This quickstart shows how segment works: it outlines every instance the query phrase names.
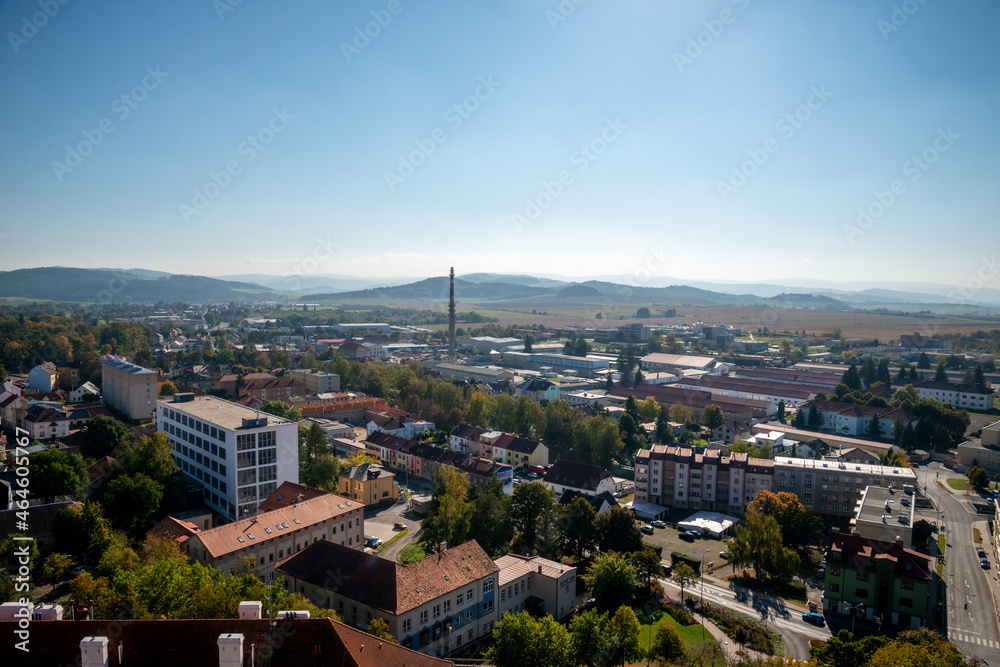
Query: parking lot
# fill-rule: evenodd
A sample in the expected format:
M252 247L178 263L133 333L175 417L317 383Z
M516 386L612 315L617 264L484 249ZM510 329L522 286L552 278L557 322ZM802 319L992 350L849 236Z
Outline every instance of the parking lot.
M668 563L671 559L670 555L674 550L700 560L704 557L704 563L713 562L716 567L725 562L718 554L726 549L726 540L710 537L706 535L696 539L687 539L679 537L680 531L674 527L676 521L683 520L692 513L690 511L680 510L664 519L667 524L667 528L654 528L652 535L642 534L644 543L663 547L662 559ZM650 522L643 521L644 526Z

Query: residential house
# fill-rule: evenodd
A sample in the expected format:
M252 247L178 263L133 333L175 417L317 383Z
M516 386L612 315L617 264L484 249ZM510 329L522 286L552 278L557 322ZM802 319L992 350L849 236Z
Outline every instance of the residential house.
M245 381L238 389L240 398L249 396L262 402L277 400L287 402L293 398L304 396L307 392L305 383L293 377L281 377L277 378Z
M925 380L916 382L908 382L904 384L893 383L893 388L901 388L908 384L913 384L919 398L932 398L943 403L949 403L958 408L983 412L993 409L995 394L992 387L980 388L975 385L967 384L958 384L947 382L937 382Z
M901 408L876 407L857 404L849 404L819 400L813 402L822 418L821 431L834 433L845 436L867 436L870 422L874 418L879 419L880 431L883 438L891 439L895 421L900 420L904 425L911 424L915 427L919 420L915 415ZM802 406L802 410L811 410L810 406Z
M257 665L272 667L304 667L308 665L343 665L373 667L450 667L452 662L421 654L394 643L381 641L364 632L329 618L261 618L261 603L240 603L240 619L132 620L70 620L70 614L60 606L47 608L53 620L33 621L31 625L32 652L19 651L13 642L5 642L0 649L0 663L25 667L60 665L81 665L85 667L119 667L123 665L141 665L145 667L233 667ZM19 620L0 615L0 631L6 637L15 637ZM86 619L86 607L82 601L76 611L77 619ZM20 606L10 603L18 611Z
M550 615L558 621L565 621L577 609L577 572L575 567L540 557L509 554L494 561L499 568L498 580L499 584L498 619L508 612L517 614L524 610L536 617Z
M368 505L376 505L380 503L390 503L395 502L401 491L393 473L380 466L364 463L340 472L338 478L338 494L350 498Z
M90 382L86 382L70 392L68 396L70 402L80 402L89 394L99 398L101 391L97 386Z
M405 565L325 540L321 540L280 563L275 571L284 577L289 590L303 594L323 607L337 611L346 623L365 630L376 618L385 621L389 632L402 646L430 655L445 656L490 636L499 617L497 601L500 569L474 540L454 547L443 545L440 551L416 563Z
M244 374L242 377L236 374L225 374L214 381L214 388L225 393L227 395L234 397L238 395L238 389L242 383L250 382L260 380L266 380L275 379L274 374L263 372L261 373L252 373Z
M303 382L307 388L307 392L311 394L331 393L340 391L340 376L337 374L325 372L313 369L298 369L289 371L289 376Z
M712 434L712 441L720 441L726 444L731 444L735 442L748 440L752 435L751 427L748 421L741 419L728 419L715 429Z
M927 624L935 608L937 588L931 558L904 546L902 539L887 541L869 538L860 535L842 533L834 526L831 545L826 558L824 612L848 615L852 613L869 620L880 618L884 624L906 628L917 628Z
M527 380L515 388L515 396L527 396L536 401L551 401L560 396L560 391L558 385L546 379L535 377Z
M358 341L350 340L340 345L338 352L347 359L352 360L363 360L371 356L371 351L369 347Z
M416 420L404 414L402 415L388 415L372 414L367 423L367 432L370 436L373 432L378 431L406 438L417 438L427 431L434 431L434 424L423 420Z
M607 492L614 493L614 482L610 474L599 466L565 460L559 460L550 466L542 478L542 483L559 497L567 490L574 490L586 496L592 496Z
M276 563L322 539L344 545L347 550L361 550L364 545L364 504L332 493L324 493L318 496L285 505L243 519L191 534L182 546L182 551L195 561L221 570L227 574L241 556L250 556L258 566L262 577L273 575Z
M597 495L585 495L573 489L568 489L560 496L558 501L560 505L567 506L577 497L585 499L594 509L597 514L619 507L619 502L612 493L605 491Z
M449 444L453 449L467 453L471 453L478 456L480 455L480 445L479 440L480 436L487 432L485 429L462 423L455 427L449 434Z
M545 466L549 464L548 448L539 441L522 438L506 433L493 431L480 435L480 456L493 459L515 467L532 465Z
M28 432L29 437L38 440L52 440L69 435L71 420L65 409L49 407L45 404L33 404L27 410L24 421L24 427Z
M41 392L51 392L57 389L57 384L58 374L55 365L51 362L46 362L31 369L28 376L28 389L35 390Z

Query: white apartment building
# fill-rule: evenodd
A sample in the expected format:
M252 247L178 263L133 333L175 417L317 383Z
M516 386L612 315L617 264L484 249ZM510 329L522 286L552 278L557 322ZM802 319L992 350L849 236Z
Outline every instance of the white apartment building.
M337 374L324 372L312 369L297 369L289 372L289 375L293 378L303 382L305 384L309 394L332 393L340 391L340 376Z
M165 433L174 447L174 459L184 474L202 484L205 491L205 504L231 520L253 515L261 501L265 500L283 481L298 482L298 424L211 396L195 396L191 394L176 394L171 400L157 402L156 429Z
M909 383L913 385L919 398L932 398L944 403L949 403L957 408L981 411L991 410L994 404L994 393L992 389L980 389L974 385L956 384L945 382L924 381ZM894 389L903 388L905 384L893 383Z
M102 361L102 394L106 405L134 420L150 420L155 412L158 395L157 372L127 361L120 357L104 357Z

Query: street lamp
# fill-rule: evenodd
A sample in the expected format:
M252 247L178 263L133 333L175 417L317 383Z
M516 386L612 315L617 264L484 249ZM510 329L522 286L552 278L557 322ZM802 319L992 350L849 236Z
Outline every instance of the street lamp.
M856 605L848 605L851 610L852 618L852 627L851 629L852 635L854 634L855 622L857 614L855 613L858 611L863 611L865 607L864 603L859 603Z

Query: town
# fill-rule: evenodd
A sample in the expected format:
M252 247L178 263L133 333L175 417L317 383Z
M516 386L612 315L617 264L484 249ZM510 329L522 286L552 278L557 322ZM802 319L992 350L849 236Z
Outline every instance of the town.
M149 650L169 655L181 632L226 666L250 656L321 650L340 656L376 646L390 664L718 664L786 658L823 665L862 664L902 650L962 659L1000 653L1000 543L996 535L1000 471L1000 411L997 407L996 335L900 333L887 340L689 320L644 306L622 325L549 327L529 323L502 327L456 311L454 270L447 314L419 325L369 321L315 304L114 306L98 317L23 311L2 315L0 539L6 576L0 580L0 627L22 627L24 648L45 646L54 663L123 664Z

